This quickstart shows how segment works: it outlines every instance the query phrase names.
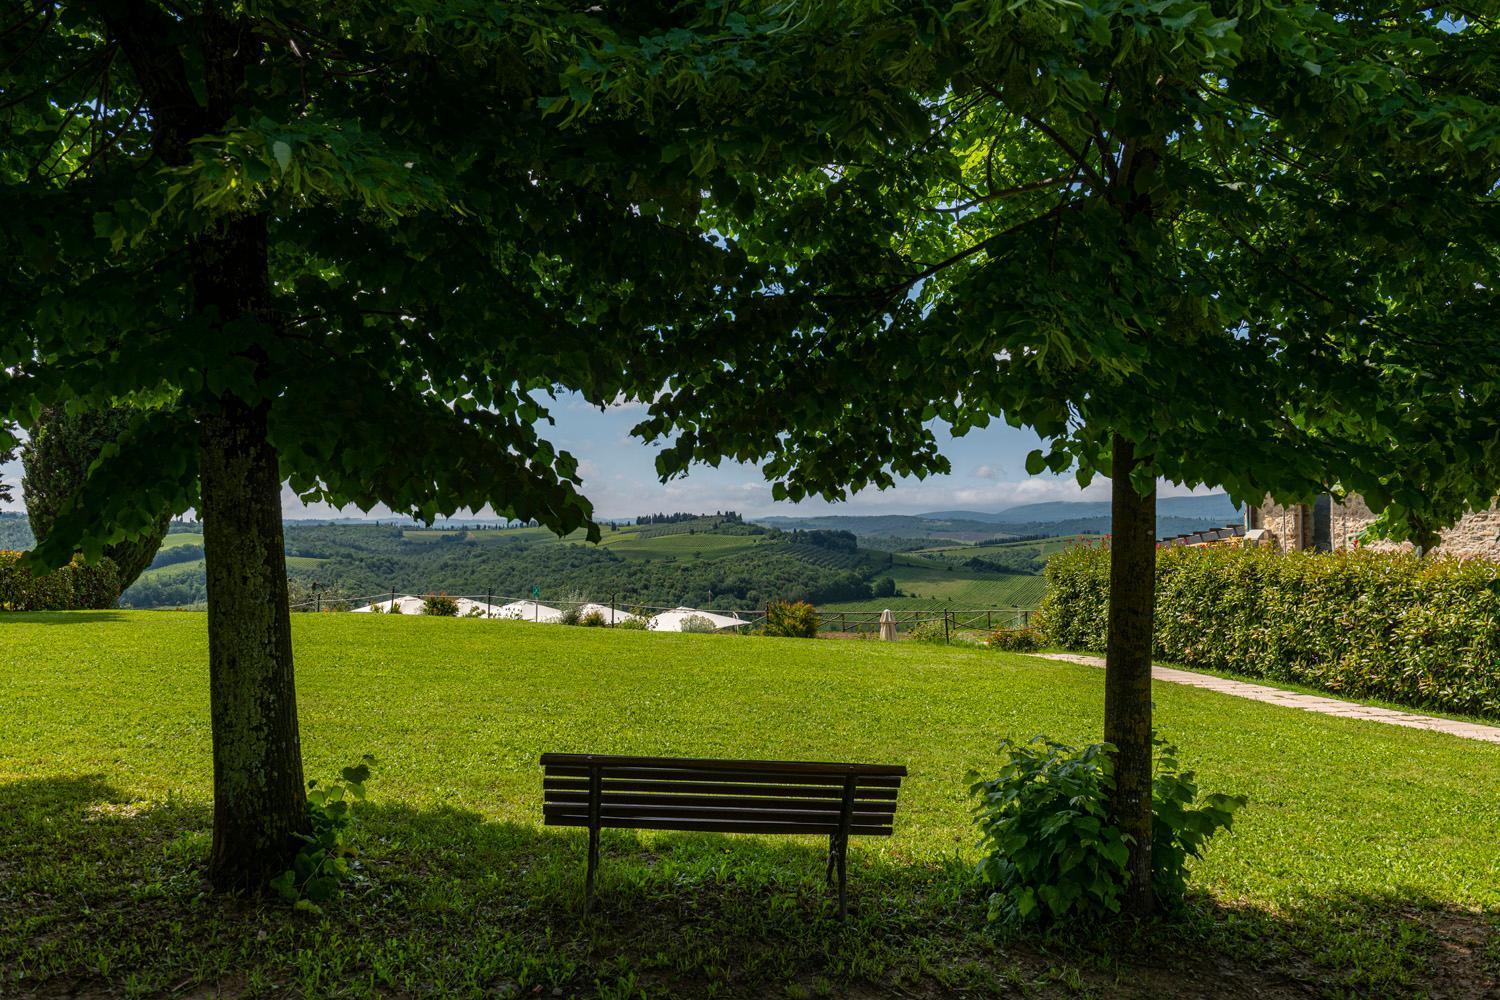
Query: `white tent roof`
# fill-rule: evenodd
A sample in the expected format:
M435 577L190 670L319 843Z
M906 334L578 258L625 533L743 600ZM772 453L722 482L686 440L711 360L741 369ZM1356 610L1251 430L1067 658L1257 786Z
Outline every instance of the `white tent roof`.
M418 615L424 613L425 603L422 598L408 595L398 595L394 601L388 598L354 610L356 612L372 612L389 613L393 602L402 614Z
M546 623L558 623L562 617L562 612L558 609L531 601L524 600L513 602L495 609L495 617Z
M460 597L455 599L458 606L458 617L472 616L491 618L500 616L501 608L495 605Z
M648 628L655 631L681 631L683 621L689 617L696 616L705 618L712 622L717 630L749 624L748 622L735 616L715 613L684 607L680 607L669 611L660 613L649 620Z
M593 612L597 612L601 614L606 622L610 622L612 613L614 623L639 617L617 607L612 610L609 606L595 603L587 603L580 606L579 611L581 616L587 615Z

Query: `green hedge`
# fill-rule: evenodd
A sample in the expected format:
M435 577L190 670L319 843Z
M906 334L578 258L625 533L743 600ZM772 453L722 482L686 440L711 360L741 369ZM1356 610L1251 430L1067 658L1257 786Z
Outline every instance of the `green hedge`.
M0 550L0 611L32 611L98 609L114 607L120 592L118 573L114 564L107 558L89 566L78 559L64 568L39 577L18 565L22 552Z
M1155 656L1171 662L1309 685L1348 696L1375 698L1421 707L1494 716L1500 715L1500 563L1371 552L1287 553L1257 548L1206 546L1158 551ZM1106 547L1081 545L1053 556L1045 570L1050 585L1038 618L1050 642L1071 649L1102 651L1106 643L1109 552Z

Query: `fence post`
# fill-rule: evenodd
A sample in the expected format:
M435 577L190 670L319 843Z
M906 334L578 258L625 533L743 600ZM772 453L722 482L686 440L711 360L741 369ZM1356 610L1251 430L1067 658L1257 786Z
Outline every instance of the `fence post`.
M616 595L612 593L611 595L610 608L611 612L610 619L610 623L611 627L614 627L616 623Z
M493 609L493 588L486 590L485 609L485 617L488 618L492 617Z
M1022 627L1025 628L1029 627L1029 609L1023 609L1022 614Z
M944 631L945 643L950 642L949 631L949 612L946 608L943 612Z
M321 613L321 595L318 589L318 583L313 583L313 589L315 600L315 610L317 613Z
M390 604L388 607L387 611L390 612L394 611L395 607L395 591L394 586L392 586L390 600Z

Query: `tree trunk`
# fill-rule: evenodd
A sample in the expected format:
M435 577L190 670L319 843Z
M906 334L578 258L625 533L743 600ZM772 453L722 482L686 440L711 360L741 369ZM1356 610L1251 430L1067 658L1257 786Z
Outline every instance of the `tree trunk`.
M1126 868L1130 879L1123 905L1126 913L1139 919L1150 915L1153 903L1151 879L1152 771L1151 657L1153 641L1156 510L1154 488L1143 496L1132 484L1129 472L1136 465L1134 443L1116 434L1113 444L1112 481L1112 521L1104 737L1115 746L1115 785L1109 806L1114 821L1132 841Z
M209 877L219 889L263 889L269 878L288 868L308 821L297 718L281 510L279 460L268 439L269 401L251 402L227 393L200 411L200 514L203 524L207 585L215 812ZM195 307L220 321L271 322L265 218L249 217L229 220L194 246L193 274ZM245 360L256 369L265 357L251 347Z
M239 351L247 370L219 374L250 377L216 398L192 400L200 428L200 516L203 526L207 583L215 810L209 878L221 889L259 889L290 864L308 824L297 720L280 502L281 481L277 456L268 439L269 400L276 388L265 386L266 343L276 332L269 271L267 219L260 214L224 218L190 244L192 309L210 337L223 335L246 345ZM152 146L164 163L179 167L188 161L192 140L220 131L241 103L247 71L258 62L265 47L248 18L214 4L196 15L177 15L146 4L107 4L100 10L113 41L120 45L147 100L154 127ZM196 58L187 58L180 44L197 45ZM184 18L192 22L187 33L178 31Z
M201 423L201 512L207 573L209 646L214 775L214 826L209 878L221 889L262 889L273 875L286 869L300 842L293 835L307 829L307 812L296 707L277 459L266 437L266 406L251 407L234 398L225 398L218 413L204 414Z

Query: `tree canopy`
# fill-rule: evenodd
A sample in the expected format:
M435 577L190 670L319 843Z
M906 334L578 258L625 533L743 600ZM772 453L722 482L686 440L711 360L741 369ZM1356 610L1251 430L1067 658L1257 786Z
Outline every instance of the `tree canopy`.
M952 4L930 37L912 28L908 42L932 53L911 85L926 88L931 127L903 143L873 143L861 155L804 176L801 188L734 232L744 248L796 263L817 294L826 325L783 339L701 345L709 363L656 398L646 433L677 434L659 467L673 475L697 459L761 460L789 498L890 482L876 439L891 420L925 472L947 472L927 424L938 418L960 434L1000 417L1036 429L1049 446L1029 461L1030 472L1075 470L1082 481L1110 469L1110 435L1121 430L1145 448L1139 479L1222 485L1243 500L1271 491L1297 499L1340 482L1375 502L1455 517L1454 498L1478 500L1497 485L1488 462L1460 470L1450 448L1433 447L1421 461L1409 452L1434 439L1426 408L1447 412L1443 432L1468 438L1470 456L1493 455L1496 428L1487 380L1500 360L1480 324L1493 290L1496 163L1495 37L1486 24L1417 4L1366 10L1325 5L1216 5L1186 1L1160 4ZM765 406L795 406L798 428L788 433L754 418ZM1444 492L1431 486L1470 473L1470 489ZM1392 449L1407 451L1406 474L1394 474ZM1408 473L1426 461L1426 480Z
M907 28L906 45L874 72L900 74L925 98L927 129L878 138L857 155L809 172L732 233L743 248L786 264L823 319L787 337L701 343L702 364L653 397L641 433L675 438L658 462L664 476L725 457L761 462L779 497L844 497L851 488L891 483L895 455L919 473L948 471L931 429L941 419L959 435L999 417L1043 437L1026 471L1112 476L1114 524L1105 735L1117 748L1114 813L1131 840L1132 912L1149 910L1151 762L1150 666L1156 481L1224 486L1239 500L1304 499L1327 488L1361 491L1397 534L1419 538L1500 492L1500 416L1493 404L1500 350L1481 325L1497 260L1494 224L1500 127L1494 34L1488 21L1425 5L1152 3L1028 4L957 0L925 25L883 10L867 14L886 34Z
M793 307L760 308L771 271L706 226L704 198L741 212L754 207L741 178L820 161L840 140L917 111L912 97L878 82L855 88L866 114L840 116L817 102L849 69L858 38L830 44L828 55L795 63L768 58L786 13L772 4L598 6L457 2L211 4L103 0L75 3L37 2L7 13L0 37L0 210L15 222L0 232L7 267L0 280L0 421L35 422L45 406L104 407L129 398L148 400L55 521L30 561L52 565L150 531L160 511L198 510L205 535L216 811L210 874L223 887L260 885L284 863L305 820L280 511L284 483L306 500L375 505L425 518L483 506L563 532L591 523L575 460L544 439L547 394L569 388L598 406L661 381L673 360L641 351L686 329L731 327L749 336L797 325Z
M64 406L46 407L32 427L21 452L24 473L23 492L32 533L39 542L47 538L59 513L66 510L87 479L89 468L131 425L133 409L124 405L72 413ZM168 529L171 511L159 511L153 528L143 534L107 545L102 554L118 567L120 592L128 588L152 562Z

